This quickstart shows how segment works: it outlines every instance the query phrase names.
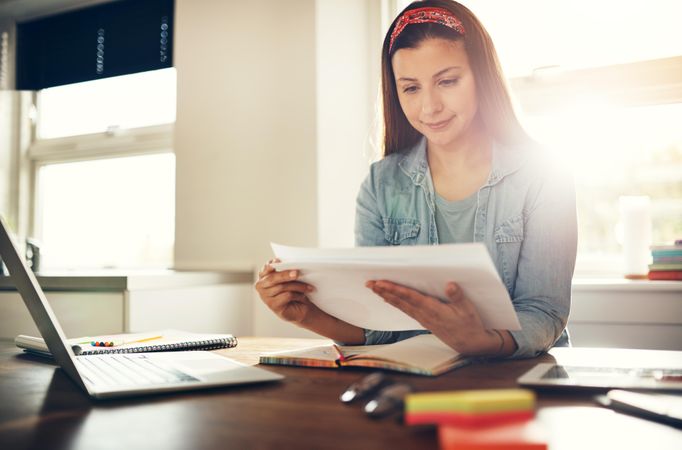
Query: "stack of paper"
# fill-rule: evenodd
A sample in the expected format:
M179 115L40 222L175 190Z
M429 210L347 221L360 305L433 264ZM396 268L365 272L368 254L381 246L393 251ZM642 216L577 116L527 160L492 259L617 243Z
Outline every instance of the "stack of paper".
M467 296L475 305L484 325L490 329L520 330L520 325L509 295L500 278L485 246L481 243L428 246L365 247L341 249L322 249L298 248L272 244L273 252L283 262L275 264L277 271L297 269L301 272L300 280L314 286L316 290L308 296L319 308L331 315L354 325L368 329L390 331L424 329L417 321L385 301L364 285L369 280L388 280L414 289L422 293L446 301L445 289L448 282L456 282Z

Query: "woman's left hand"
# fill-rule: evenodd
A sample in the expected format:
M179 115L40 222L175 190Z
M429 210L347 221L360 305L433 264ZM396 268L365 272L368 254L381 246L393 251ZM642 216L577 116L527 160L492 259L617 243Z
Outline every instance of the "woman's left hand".
M500 338L494 331L486 330L474 305L463 293L460 287L455 282L450 282L446 287L447 302L421 293L413 289L385 280L367 281L366 286L390 304L404 312L413 318L445 343L460 353L467 355L488 355L497 354L500 349Z

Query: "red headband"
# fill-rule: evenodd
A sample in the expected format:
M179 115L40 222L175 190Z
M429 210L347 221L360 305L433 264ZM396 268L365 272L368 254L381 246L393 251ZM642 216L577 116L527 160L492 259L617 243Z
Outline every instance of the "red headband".
M392 49L395 41L408 24L433 23L443 25L463 35L466 33L460 20L454 16L451 12L444 8L432 7L424 7L406 11L398 20L392 33L390 38L389 53Z

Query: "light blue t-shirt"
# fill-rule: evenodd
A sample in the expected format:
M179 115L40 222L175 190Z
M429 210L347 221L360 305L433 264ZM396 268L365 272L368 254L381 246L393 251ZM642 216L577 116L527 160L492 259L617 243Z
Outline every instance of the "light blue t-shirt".
M443 244L454 243L466 243L473 242L475 216L477 203L477 191L474 194L461 200L453 201L448 201L436 193L435 198L435 217L439 243Z

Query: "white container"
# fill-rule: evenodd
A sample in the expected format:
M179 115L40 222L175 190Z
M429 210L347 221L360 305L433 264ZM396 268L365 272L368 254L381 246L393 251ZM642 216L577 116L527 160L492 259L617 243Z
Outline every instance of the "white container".
M645 278L648 273L648 267L651 257L650 249L651 241L651 204L649 196L621 196L619 200L620 220L623 232L623 270L626 278Z

